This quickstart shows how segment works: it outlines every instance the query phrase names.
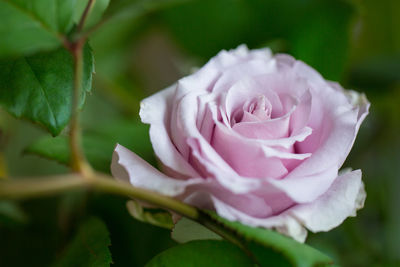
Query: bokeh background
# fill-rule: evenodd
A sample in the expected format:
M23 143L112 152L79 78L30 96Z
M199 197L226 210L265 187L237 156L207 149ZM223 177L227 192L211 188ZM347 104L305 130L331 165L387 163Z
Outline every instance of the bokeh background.
M154 8L150 4L144 15L138 16L137 10L128 8L121 14L111 19L95 32L90 41L95 57L96 70L92 94L88 96L82 117L85 150L90 160L96 168L108 172L113 145L118 142L130 148L154 164L146 127L138 126L138 108L141 99L171 84L200 66L222 49L230 49L246 43L251 49L268 46L275 52L289 53L311 65L328 79L338 81L345 87L365 93L372 104L369 115L360 130L359 136L345 165L362 171L367 193L365 208L359 211L357 218L349 218L339 227L327 233L310 234L307 243L329 254L342 266L400 266L400 27L400 0L193 0L189 1L176 1ZM0 266L46 266L55 261L73 235L80 221L89 216L98 216L104 220L110 232L114 266L142 266L157 253L176 244L169 238L169 231L136 221L126 211L126 199L87 191L79 191L54 197L13 203L0 201ZM14 177L64 173L69 170L62 164L46 159L46 152L39 158L26 148L38 140L42 141L38 146L50 146L51 140L48 133L28 122L18 121L0 110L0 171Z

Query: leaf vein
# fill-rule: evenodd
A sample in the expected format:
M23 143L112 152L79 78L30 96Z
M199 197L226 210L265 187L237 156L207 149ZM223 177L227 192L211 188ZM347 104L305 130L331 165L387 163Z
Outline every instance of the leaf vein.
M18 10L22 13L26 15L39 24L43 29L56 37L59 41L63 42L63 36L59 33L53 30L47 25L39 18L33 13L17 4L9 0L0 0L1 1L8 3L11 6Z
M46 103L49 109L50 113L54 120L56 128L59 124L58 121L54 113L53 109L51 105L47 93L46 95L46 91L38 77L38 76L32 67L28 60L29 59L24 58L25 60L25 61L29 67L38 83L40 85L39 88L40 88L43 95Z

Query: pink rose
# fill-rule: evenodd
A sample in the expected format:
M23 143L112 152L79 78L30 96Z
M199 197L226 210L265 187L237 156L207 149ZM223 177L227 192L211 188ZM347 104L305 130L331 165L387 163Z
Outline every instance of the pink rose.
M307 234L306 228L314 232L327 231L339 225L349 216L355 216L357 210L362 207L366 196L360 170L338 173L352 146L361 123L368 113L369 104L365 96L353 91L344 90L339 84L324 80L320 74L304 63L284 54L272 55L269 49L248 50L246 46L241 46L234 50L221 52L195 73L180 80L174 85L143 100L140 112L142 121L150 125L150 137L155 152L162 165L163 174L123 146L117 145L113 157L112 172L115 177L128 181L133 185L156 191L202 208L215 210L220 216L230 220L236 220L248 225L275 229L300 241L304 241Z

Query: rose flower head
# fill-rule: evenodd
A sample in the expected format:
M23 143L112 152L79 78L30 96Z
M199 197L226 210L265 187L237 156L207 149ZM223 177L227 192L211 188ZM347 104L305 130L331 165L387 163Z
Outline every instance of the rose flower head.
M226 219L257 227L272 228L303 242L307 234L306 228L312 232L327 231L339 225L349 216L355 216L357 210L362 207L366 196L360 170L338 173L353 144L361 123L368 113L369 104L365 96L356 92L343 89L339 84L325 80L317 71L304 63L284 54L273 55L269 49L249 50L245 45L230 51L222 51L194 74L181 79L175 84L143 100L141 104L140 115L142 122L150 125L150 137L155 153L161 164L162 173L120 144L116 147L111 168L114 177L130 182L134 186L159 192L200 208L213 210Z

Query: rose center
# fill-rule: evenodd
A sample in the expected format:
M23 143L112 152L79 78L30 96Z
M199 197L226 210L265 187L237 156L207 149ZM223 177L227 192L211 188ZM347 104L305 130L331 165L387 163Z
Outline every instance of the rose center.
M263 95L254 98L250 101L247 101L243 104L242 109L238 109L232 116L232 126L237 123L242 122L254 122L265 121L271 119L272 106L268 99Z
M261 120L267 120L271 118L271 109L272 109L271 105L268 100L267 101L264 95L262 95L258 97L257 96L256 100L253 100L249 107L247 112L255 116Z

